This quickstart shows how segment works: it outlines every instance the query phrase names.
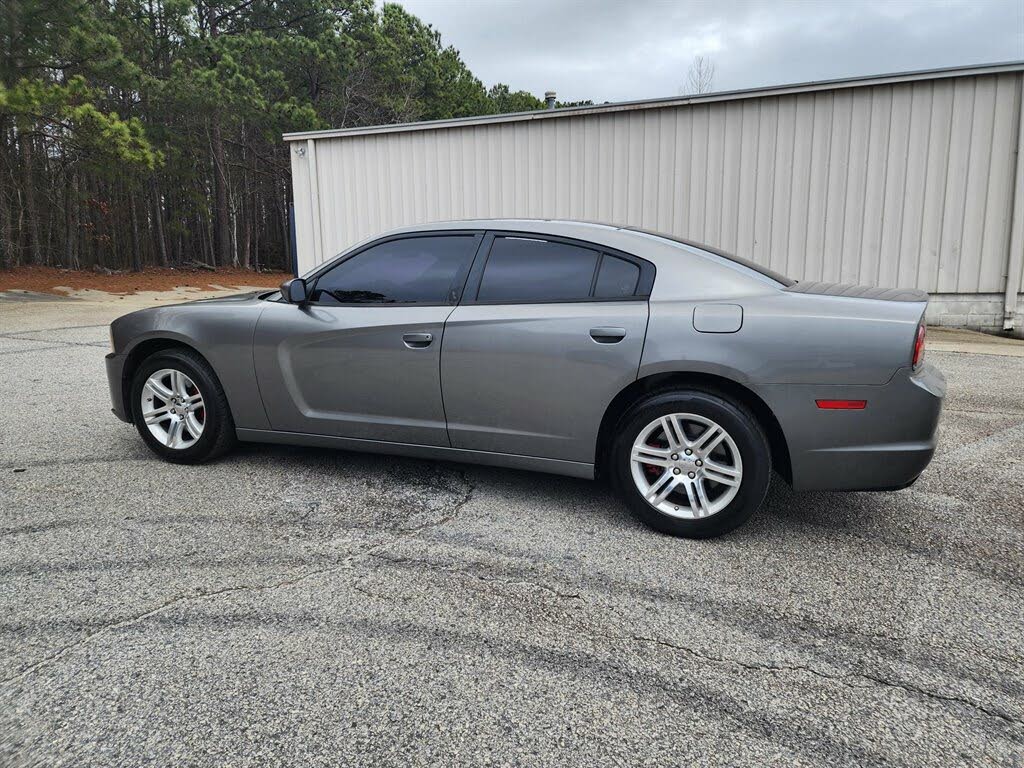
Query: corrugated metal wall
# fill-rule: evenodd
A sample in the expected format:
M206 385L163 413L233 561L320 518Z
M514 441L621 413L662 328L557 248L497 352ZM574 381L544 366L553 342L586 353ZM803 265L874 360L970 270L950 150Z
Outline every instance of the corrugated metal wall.
M1021 111L1022 72L1013 72L906 82L550 119L316 139L291 144L301 272L362 239L395 226L465 217L559 217L632 224L693 238L752 259L796 278L918 287L933 293L967 294L1004 292Z

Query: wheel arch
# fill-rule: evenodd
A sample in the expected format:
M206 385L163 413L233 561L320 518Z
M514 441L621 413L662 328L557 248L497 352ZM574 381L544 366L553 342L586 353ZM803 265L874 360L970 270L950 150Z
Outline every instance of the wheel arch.
M131 386L136 372L141 364L153 354L173 349L184 349L196 355L208 366L219 383L219 378L214 367L203 353L187 340L176 336L158 336L144 339L136 344L127 352L124 366L122 370L121 395L126 416L133 422L133 410L131 404Z
M675 389L702 389L718 393L741 402L752 412L767 436L775 469L792 486L792 466L788 444L783 429L777 418L765 401L747 386L727 377L711 373L687 371L670 371L652 374L635 380L617 394L609 404L601 421L595 454L595 471L599 476L605 474L605 466L617 424L635 403L656 392Z

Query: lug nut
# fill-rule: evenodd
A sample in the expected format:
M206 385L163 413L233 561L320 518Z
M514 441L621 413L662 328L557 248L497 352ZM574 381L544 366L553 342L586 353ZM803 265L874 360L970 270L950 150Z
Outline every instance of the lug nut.
M703 466L703 462L701 460L697 460L695 463L695 465L699 467L702 466Z
M681 471L679 468L675 468L674 470L673 468L673 474L675 474L677 475L681 473Z
M692 455L692 450L686 448L685 453L687 456Z
M674 454L671 455L672 460L677 460L679 459L679 455L674 453Z
M690 472L688 475L691 479L695 478L696 474L694 472Z

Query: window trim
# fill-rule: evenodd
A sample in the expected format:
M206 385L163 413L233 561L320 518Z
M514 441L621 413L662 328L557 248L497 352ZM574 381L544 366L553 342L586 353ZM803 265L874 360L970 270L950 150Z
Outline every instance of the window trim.
M312 274L305 278L308 295L312 296L320 279L329 271L373 248L393 241L424 238L449 237L471 237L475 242L470 254L463 261L449 285L446 300L441 302L391 302L387 303L363 302L329 302L309 301L310 306L325 307L357 307L366 308L373 307L384 308L456 306L460 303L469 273L478 256L485 234L483 230L452 229L454 230L432 230L398 233L382 236L364 244L356 249L345 252L316 269Z
M461 305L478 305L485 306L627 302L647 301L650 297L656 273L655 265L645 259L594 242L539 232L504 230L486 230L463 289ZM482 300L478 298L483 275L490 257L494 240L500 238L517 238L564 244L596 252L598 256L593 273L588 297L572 299ZM640 272L634 293L628 296L608 298L597 298L593 296L597 280L605 255L619 258L639 266Z

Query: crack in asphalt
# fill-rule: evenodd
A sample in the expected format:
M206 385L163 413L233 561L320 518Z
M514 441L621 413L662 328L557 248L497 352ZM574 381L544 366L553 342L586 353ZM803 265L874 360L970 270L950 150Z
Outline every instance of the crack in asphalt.
M297 584L310 578L345 568L356 555L350 555L345 561L332 567L304 573L292 578L268 584L250 584L205 591L197 590L191 594L179 595L141 613L102 626L75 642L69 644L25 667L17 673L0 681L4 685L17 681L21 681L34 671L48 664L59 660L70 652L94 639L117 629L142 621L178 604L189 602L212 599L223 595L246 591L268 591Z
M410 528L396 530L391 539L349 554L342 561L331 566L299 574L290 578L266 584L243 584L206 591L196 590L189 594L179 595L143 612L103 625L76 641L68 644L24 667L19 672L0 680L0 686L22 681L35 671L64 657L69 653L99 637L121 628L147 619L179 604L207 600L239 592L267 592L296 585L305 581L351 568L356 561L373 555L380 550L426 530L444 525L455 519L472 499L475 491L475 485L469 479L466 473L462 471L461 476L467 488L463 496L452 508L451 512L434 521Z
M881 632L869 632L847 626L835 625L825 625L811 621L805 616L778 613L773 617L781 622L798 618L805 622L808 630L830 636L853 636L890 642L894 644L911 644L935 651L942 651L984 658L996 663L1024 666L1024 658L992 653L976 646L958 645L924 640L910 635L894 635ZM420 566L430 570L469 577L486 582L513 585L532 586L562 598L586 601L583 595L577 592L563 592L538 581L527 579L506 579L492 578L482 574L479 568L488 566L473 563L479 567L447 565L420 558L404 556L390 557L375 553L374 557L390 564Z
M26 462L11 462L0 464L0 469L43 468L55 466L72 467L81 465L110 463L151 462L155 460L149 456L126 457L122 456L114 456L104 457L86 457L68 460L54 459L48 459Z
M760 664L742 661L734 658L712 656L685 646L680 646L665 640L638 635L625 636L609 635L597 635L610 640L652 644L668 648L707 662L725 665L733 665L749 671L775 673L802 672L827 681L836 682L850 688L871 689L872 685L856 685L846 681L857 679L862 679L883 687L899 689L909 694L916 694L924 698L963 705L990 717L999 719L1011 725L1020 726L1024 725L1024 721L966 698L941 693L902 681L895 681L865 672L850 672L838 674L831 674L807 665L788 665Z
M409 528L400 529L403 535L396 538L396 541L427 529L436 528L442 526L451 521L460 514L465 506L469 504L475 494L476 488L475 484L470 480L466 470L460 470L459 474L466 489L461 500L453 505L451 512L437 520L426 522L420 525Z
M594 640L602 639L614 642L629 642L651 644L669 648L705 662L726 666L735 666L749 671L775 673L804 673L851 688L868 690L875 686L852 684L851 680L864 680L881 687L897 689L928 699L963 705L981 714L998 719L1015 726L1024 725L1023 720L967 698L940 693L903 681L896 681L866 672L848 672L840 674L832 674L807 665L782 665L753 663L734 658L708 655L690 647L678 645L665 640L638 635L621 635L596 632L583 624L576 623L576 627L580 633ZM536 581L489 578L468 568L443 566L424 559L405 557L387 557L378 553L370 553L375 557L391 564L410 564L422 566L432 571L472 578L491 584L534 587L560 598L588 602L580 593L563 593L552 587ZM370 591L362 587L361 582L356 588L365 595L384 600L395 600L392 596ZM507 598L509 594L494 590L488 590L489 594Z
M491 577L464 567L446 567L426 560L401 556L397 557L389 557L374 551L371 556L387 563L395 565L403 564L422 565L431 570L470 577L489 584L501 584L509 586L521 586L532 587L546 592L559 598L585 601L584 597L578 593L562 592L546 584L536 581L524 579L513 580ZM496 592L491 591L495 594L504 594ZM381 597L385 597L377 593Z
M64 345L59 346L46 346L28 349L21 349L0 351L0 356L7 356L27 354L44 351L50 351L68 348Z
M107 323L92 325L77 325L36 329L28 329L19 331L15 331L2 334L0 336L13 337L25 334L34 333L43 333L70 330L75 330L101 328L106 328L110 325Z
M52 346L29 349L7 350L0 353L0 355L23 354L34 352L73 347L108 348L109 344L101 341L95 342L78 342L47 338L35 338L25 334L42 333L50 331L75 330L82 328L103 327L101 326L70 326L65 328L45 329L41 331L25 331L5 333L0 333L0 339L6 339L16 341L27 341L42 342Z

